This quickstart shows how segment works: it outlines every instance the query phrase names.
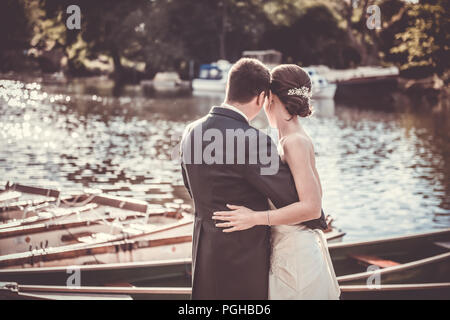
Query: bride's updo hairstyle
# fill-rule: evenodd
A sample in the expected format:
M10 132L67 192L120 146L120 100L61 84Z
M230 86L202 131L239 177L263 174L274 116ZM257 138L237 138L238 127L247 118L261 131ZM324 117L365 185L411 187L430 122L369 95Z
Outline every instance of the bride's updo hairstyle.
M291 116L295 116L306 117L312 114L311 95L312 86L310 77L307 72L297 65L291 64L283 64L273 69L271 73L272 77L271 88L272 92L277 95L280 100L286 108L288 112Z

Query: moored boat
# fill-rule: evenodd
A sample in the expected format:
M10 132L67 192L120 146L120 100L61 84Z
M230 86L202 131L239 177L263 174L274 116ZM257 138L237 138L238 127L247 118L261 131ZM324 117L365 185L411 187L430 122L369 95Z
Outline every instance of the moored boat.
M340 276L338 278L339 283L346 284L351 284L372 285L373 283L390 284L417 283L450 282L450 252L444 253L422 259L396 265L385 267L380 267L380 263L376 262L365 271L357 273Z
M220 60L210 64L205 64L200 66L199 77L192 81L192 87L194 95L202 95L209 92L220 93L222 94L225 93L226 84L228 79L228 73L231 65L228 61L224 60Z
M176 72L158 72L152 80L143 80L139 83L144 90L153 89L159 92L165 92L184 91L190 89L190 82L181 80L180 75Z
M18 218L16 219L21 219L25 218L31 208L44 208L59 204L58 200L62 198L59 191L52 189L28 186L17 184L11 184L7 182L4 188L0 192L0 222Z
M71 299L75 300L84 299L96 300L107 299L114 300L112 299L159 300L189 300L191 295L191 287L114 287L92 286L75 287L57 286L19 285L15 283L10 283L7 285L0 286L0 298L25 299L43 299L60 300ZM448 300L450 296L450 283L445 283L413 284L391 285L385 285L374 288L360 285L348 286L340 286L342 300L423 300ZM9 292L9 296L4 294Z
M78 272L80 276L80 286L128 285L145 286L190 286L191 282L191 258L172 259L168 259L164 261L149 260L145 261L133 262L112 263L102 264L100 259L99 264L74 265L74 266L69 265L50 267L44 267L5 269L0 270L0 281L7 282L16 282L21 284L36 285L47 285L66 286L70 277L74 272ZM119 255L125 258L132 256L130 251L125 251L126 245L113 247L123 251ZM163 247L160 251L169 254L173 249L173 245ZM177 250L181 247L175 247Z
M38 208L32 205L28 207L27 216L23 219L17 219L21 216L20 207L8 207L5 212L16 212L17 218L0 225L0 269L0 281L20 280L21 283L64 283L67 279L67 271L70 266L84 267L83 278L88 284L127 283L154 284L158 280L162 285L168 282L185 284L190 282L190 267L193 217L176 211L156 210L145 202L126 198L110 196L96 192L89 194L81 194L63 199L58 191L25 186L16 184L7 186L6 190L13 192L24 192L52 196L49 206ZM164 261L185 258L181 268L176 263L172 273L167 265L162 273L158 272L158 261ZM332 227L331 222L325 236L329 242L341 241L344 233Z
M131 283L137 285L190 285L191 257L192 222L182 222L177 226L152 235L139 236L133 239L86 246L68 246L56 248L49 250L43 250L10 255L0 257L0 281L16 281L22 284L42 284L65 285L67 278L67 268L74 265L82 273L81 285L100 285L120 283ZM329 242L340 241L344 234L335 228L325 234Z
M169 216L157 215L147 215L130 211L120 210L117 214L113 211L106 211L107 207L102 206L90 211L91 217L83 216L81 219L79 215L65 221L60 221L43 223L0 229L0 254L4 255L42 249L58 247L76 243L90 243L106 239L117 240L117 237L124 237L127 235L133 235L148 231L155 227L174 222L176 219Z
M271 49L269 50L249 50L245 51L242 53L242 57L247 58L251 58L256 59L260 61L266 65L269 69L272 69L281 64L282 60L282 53L276 50Z
M84 288L77 290L62 290L56 287L32 287L34 286L27 287L21 286L16 283L0 283L0 300L129 300L133 299L130 295L126 295L122 293L115 291L111 288L112 293L98 292L95 291L91 288ZM46 291L39 291L44 290Z
M59 207L48 208L38 212L33 215L21 220L15 220L11 222L0 224L0 254L4 255L42 249L53 248L76 243L85 243L89 244L110 241L115 241L151 231L159 226L172 223L182 218L182 213L177 211L163 208L152 208L145 202L127 198L122 198L101 194L81 197L81 202L67 202Z
M450 281L450 229L435 231L396 237L389 237L376 240L345 243L330 244L329 248L333 263L339 282L343 284L365 284L369 281L378 281L382 284L442 282Z
M147 256L150 260L161 259L166 259L170 257L166 255L159 256L154 254L154 247L168 243L178 243L177 239L181 236L184 240L181 242L190 242L191 238L193 218L188 215L179 219L174 219L170 223L166 220L162 222L155 221L153 224L141 223L145 221L142 221L123 227L117 234L109 233L94 234L80 237L76 239L76 243L57 247L48 247L34 249L30 251L9 254L0 256L0 267L4 268L13 267L19 267L40 266L42 267L60 265L79 265L97 263L124 262L132 261L142 255L142 249L151 249L152 254ZM185 239L186 234L190 237ZM103 253L107 257L101 256Z
M333 99L337 88L336 84L330 83L327 80L327 79L318 73L315 68L311 67L302 67L309 75L311 79L313 91L312 95L313 99ZM244 51L242 55L244 57L253 58L259 60L271 69L274 68L282 63L282 56L281 52L274 50L259 50L255 51Z
M373 100L386 99L391 95L387 94L393 92L398 89L399 69L395 67L362 66L354 69L338 70L334 70L324 66L315 66L317 72L331 83L336 85L337 87L335 95L337 99L352 101L363 99L367 102L367 98Z
M341 285L341 299L344 300L450 300L450 282L443 282L445 283L406 284L382 285L375 287L369 287L366 285Z
M318 74L318 73L314 68L310 67L304 67L304 69L309 75L312 83L313 95L312 94L313 99L333 99L335 95L336 89L337 88L336 84L329 83L326 78Z
M77 251L57 252L55 256L45 254L37 264L43 267L30 267L26 265L11 264L8 268L0 270L0 281L14 281L24 285L66 285L71 271L77 270L81 273L81 286L129 285L159 287L188 287L190 283L191 261L190 252L191 232L181 233L174 229L172 234L162 233L142 241L124 241L111 244L105 243L81 248ZM450 253L447 246L450 229L398 237L391 237L377 240L348 243L329 244L330 251L340 285L344 287L353 286L352 292L348 293L344 290L343 297L349 299L372 296L384 296L393 298L407 295L416 289L421 291L422 296L431 297L437 292L447 292L448 288L431 284L449 282ZM363 287L381 286L377 294L362 289ZM387 292L396 287L396 294ZM395 257L396 261L384 259ZM413 287L397 285L409 285L414 283ZM367 271L368 266L372 267Z

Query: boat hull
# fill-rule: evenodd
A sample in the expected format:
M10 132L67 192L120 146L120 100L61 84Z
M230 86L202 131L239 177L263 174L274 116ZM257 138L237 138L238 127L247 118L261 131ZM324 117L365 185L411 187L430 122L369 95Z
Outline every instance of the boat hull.
M382 269L378 268L370 268L369 271L337 277L340 284L351 285L395 284L418 283L450 282L450 252L403 264L398 266L394 266Z
M341 286L341 299L344 300L446 300L450 299L450 283L432 283L428 284L415 284L393 285L385 285L374 288L369 288L365 285L347 286Z
M225 81L219 80L194 79L192 82L192 89L196 92L210 92L225 93L226 83Z
M334 98L337 86L334 84L327 84L329 85L316 89L318 90L314 90L312 98L315 99L332 99Z
M446 229L436 231L397 237L390 237L382 239L373 240L350 243L334 243L329 245L329 250L332 257L335 271L338 276L359 273L366 271L368 266L360 263L354 259L355 256L366 255L376 256L385 260L393 261L401 264L423 259L441 254L449 251L435 244L439 242L450 242L450 229Z
M86 287L39 286L33 285L24 285L10 284L10 290L3 290L3 293L9 293L6 298L18 299L22 298L35 299L51 299L55 300L68 299L83 299L98 300L107 298L112 299L156 300L189 300L191 295L191 287L185 287L97 287L92 286ZM429 284L386 285L375 288L369 288L366 286L340 286L341 290L341 300L440 300L447 300L450 296L450 283L433 283Z
M122 283L129 283L141 286L189 286L191 282L190 276L191 272L192 234L192 225L186 225L179 228L175 228L164 232L165 239L153 237L154 241L160 241L151 246L144 242L151 241L149 237L144 237L140 240L136 239L132 242L125 242L112 246L105 244L87 249L83 248L69 252L60 252L56 254L43 256L41 258L28 256L25 260L21 260L21 264L12 263L7 269L0 270L0 281L11 281L23 284L36 284L65 285L69 276L68 269L76 267L81 273L81 285L100 285ZM334 230L325 234L329 242L341 241L344 233ZM161 262L165 266L162 268L158 267ZM164 246L165 241L173 242ZM168 259L174 262L167 264Z

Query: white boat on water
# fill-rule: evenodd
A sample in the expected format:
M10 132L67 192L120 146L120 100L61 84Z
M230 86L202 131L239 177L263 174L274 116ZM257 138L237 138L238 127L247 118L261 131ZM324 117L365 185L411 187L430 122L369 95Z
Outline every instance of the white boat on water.
M201 65L199 74L199 78L194 79L192 82L192 86L194 94L211 92L218 93L224 93L225 91L228 75L228 73L232 65L228 61L224 60L220 60L214 63Z
M315 69L311 67L304 67L303 69L308 72L312 82L313 92L313 99L333 99L337 88L337 85L328 82L325 77L319 75Z
M256 59L262 62L263 63L271 70L282 63L282 55L279 51L271 49L272 50L249 50L242 52L242 56L246 58L251 58Z
M153 80L142 80L140 85L144 88L152 88L159 92L166 92L177 91L189 88L189 81L185 81L181 80L179 74L175 72L158 72L155 76Z
M331 82L340 84L353 82L358 83L370 83L379 80L383 80L396 79L399 75L399 69L394 66L389 67L371 66L361 66L356 68L343 70L330 69L325 66L314 66L317 72Z
M195 95L214 94L224 94L226 86L229 71L232 65L227 60L220 60L215 63L201 65L199 75L200 76L192 81L192 87ZM336 91L336 84L331 84L313 68L304 68L309 74L311 78L313 86L313 99L333 99ZM260 59L259 60L272 68L279 64L281 61L281 53L274 50L266 50L264 51L246 51L242 54L245 57Z
M313 87L313 99L333 99L336 91L337 86L334 84L330 84L324 77L320 75L315 68L308 67L303 68L308 72L311 78ZM243 51L243 57L254 58L259 60L269 67L270 70L281 64L282 60L282 55L279 51L273 50L262 50L258 51Z

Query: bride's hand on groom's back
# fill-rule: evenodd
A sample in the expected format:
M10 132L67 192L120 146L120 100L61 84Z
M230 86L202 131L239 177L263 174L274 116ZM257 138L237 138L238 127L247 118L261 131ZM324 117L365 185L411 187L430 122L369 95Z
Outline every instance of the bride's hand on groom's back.
M214 212L212 219L223 222L216 223L216 227L227 228L222 230L227 233L231 232L244 230L249 229L260 223L258 218L262 215L257 212L243 206L227 205L230 211L220 211Z

